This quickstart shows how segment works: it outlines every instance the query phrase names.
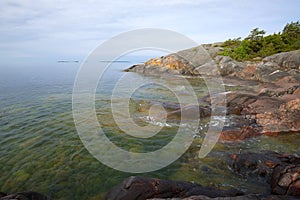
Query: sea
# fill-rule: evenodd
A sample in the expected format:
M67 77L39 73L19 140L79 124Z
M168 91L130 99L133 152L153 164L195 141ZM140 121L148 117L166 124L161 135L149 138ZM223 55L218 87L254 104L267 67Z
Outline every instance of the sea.
M92 154L83 143L75 125L72 107L72 95L77 74L84 62L65 61L61 62L54 61L45 64L28 66L1 66L0 73L0 192L13 193L23 191L35 191L48 195L54 199L79 200L87 199L92 200L102 198L108 190L122 182L126 178L132 176L142 176L193 182L222 189L236 187L246 192L263 193L267 192L269 185L256 177L244 177L232 172L227 163L228 154L251 151L274 150L279 152L294 153L299 149L300 139L294 134L285 134L274 137L263 136L239 142L219 142L205 158L199 158L198 153L205 136L205 128L211 123L210 119L201 119L198 127L193 127L196 131L193 136L193 141L189 148L173 162L157 170L137 173L121 171L103 163ZM98 61L109 63L109 68L99 82L95 95L95 108L98 121L103 131L114 144L127 151L136 152L156 151L171 142L181 124L175 121L169 123L151 120L147 108L154 103L175 103L177 96L168 88L153 83L136 89L130 97L120 94L113 101L121 107L130 104L132 123L125 123L125 127L129 130L137 124L143 126L151 123L161 129L158 136L151 138L141 138L129 136L117 125L112 112L112 92L118 80L125 76L127 81L132 82L136 80L150 80L154 83L166 81L159 76L148 76L130 72L122 71L130 66L149 60L153 55L144 56L124 57L117 61ZM208 90L202 78L188 78L198 98L208 95ZM180 94L185 95L185 88L174 78L167 81L181 92ZM227 92L239 86L226 86ZM126 91L127 84L123 84L122 88ZM120 163L127 161L120 159ZM184 122L186 126L190 122Z

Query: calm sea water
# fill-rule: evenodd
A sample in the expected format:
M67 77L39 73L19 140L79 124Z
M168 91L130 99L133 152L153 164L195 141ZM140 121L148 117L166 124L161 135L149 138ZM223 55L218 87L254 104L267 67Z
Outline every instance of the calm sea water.
M56 199L100 199L107 190L132 174L117 171L102 164L85 149L76 131L72 114L72 94L73 84L79 65L78 63L66 63L62 64L54 63L47 66L25 67L1 67L0 77L0 190L9 193L32 190L46 194ZM212 152L205 159L198 159L197 154L205 133L199 131L191 147L180 159L168 166L158 171L138 175L177 180L193 181L201 184L220 188L237 187L250 192L265 192L269 185L263 183L257 184L257 180L244 179L230 172L226 165L226 154L232 152L246 151L275 150L284 152L293 153L299 150L298 146L300 142L299 135L288 134L276 137L261 137L252 139L239 143L223 143L217 144ZM125 63L114 63L98 89L96 97L96 109L98 118L106 133L114 143L125 149L130 149L138 152L149 151L160 148L171 140L178 127L174 125L165 127L159 136L149 141L125 137L123 133L114 123L110 107L110 90L114 85L114 81L125 74L122 70L135 63L138 59ZM152 100L169 101L173 102L177 99L165 88L154 86L149 86L141 89L133 95L133 99L139 102L143 100L147 103ZM191 79L191 82L199 97L206 95L206 87L202 80ZM148 112L142 112L133 109L133 113L138 117L146 116ZM128 72L127 79L132 80L142 76ZM122 104L126 102L121 95L117 103ZM201 123L204 129L208 121L204 119ZM143 61L147 58L140 58L139 61ZM156 77L143 77L148 79Z

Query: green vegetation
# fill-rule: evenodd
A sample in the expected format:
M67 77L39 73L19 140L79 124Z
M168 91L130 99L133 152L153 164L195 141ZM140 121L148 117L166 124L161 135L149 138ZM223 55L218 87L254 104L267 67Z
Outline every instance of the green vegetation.
M224 42L222 46L224 50L218 54L228 56L240 61L246 60L250 60L257 57L265 57L277 53L295 50L300 49L300 25L299 21L293 22L287 24L281 32L270 35L265 36L265 31L258 28L253 29L247 37L242 40L240 38L230 39Z

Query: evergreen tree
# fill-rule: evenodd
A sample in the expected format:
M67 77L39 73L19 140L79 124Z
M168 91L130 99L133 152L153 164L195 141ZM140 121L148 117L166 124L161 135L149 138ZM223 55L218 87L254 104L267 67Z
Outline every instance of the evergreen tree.
M242 61L243 60L247 60L252 59L256 57L265 57L276 53L295 50L300 48L300 25L299 21L293 22L287 24L283 29L282 33L275 33L271 35L264 36L266 32L257 28L253 29L250 33L245 39L241 40L241 38L232 39L226 40L223 44L223 50L220 55L230 56L234 59Z

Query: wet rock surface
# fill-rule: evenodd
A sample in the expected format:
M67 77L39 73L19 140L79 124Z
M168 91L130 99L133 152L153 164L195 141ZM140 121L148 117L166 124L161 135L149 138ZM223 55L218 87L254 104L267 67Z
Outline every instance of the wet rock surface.
M300 156L296 155L281 154L274 152L255 153L247 152L248 153L237 154L233 154L229 156L228 163L229 166L234 172L246 177L252 176L250 177L262 178L270 184L270 189L272 194L279 195L293 196L299 198L300 198Z
M274 152L269 152L264 154L258 153L246 152L248 153L234 154L230 155L228 160L228 164L231 169L236 173L245 177L251 176L254 177L263 177L270 178L272 174L275 167L279 165L286 164L285 162L280 159L281 155Z

